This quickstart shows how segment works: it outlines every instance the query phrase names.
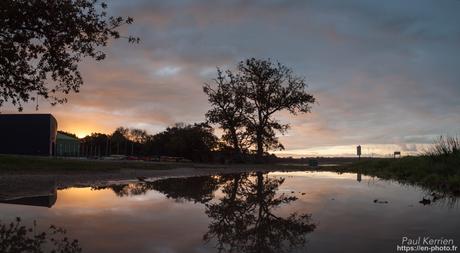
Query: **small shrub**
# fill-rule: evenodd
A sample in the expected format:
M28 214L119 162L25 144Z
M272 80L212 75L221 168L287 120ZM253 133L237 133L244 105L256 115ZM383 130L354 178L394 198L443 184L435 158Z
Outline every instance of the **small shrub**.
M432 147L425 151L425 155L435 160L443 157L456 156L460 155L460 139L458 136L452 137L445 137L441 136L432 146Z
M46 252L57 253L81 253L82 251L77 240L71 240L66 237L66 232L64 229L51 225L47 230L42 232L36 231L36 222L34 221L34 227L27 227L21 224L21 220L18 216L15 221L5 224L0 223L0 252L5 253L42 253Z

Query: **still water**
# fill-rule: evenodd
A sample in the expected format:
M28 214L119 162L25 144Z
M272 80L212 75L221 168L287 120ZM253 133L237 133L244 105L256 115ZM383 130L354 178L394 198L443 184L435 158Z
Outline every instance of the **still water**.
M2 223L7 223L20 216L24 225L36 223L38 227L46 227L52 224L66 229L68 237L78 239L83 252L381 252L395 252L403 237L428 237L453 239L456 245L460 245L460 208L454 199L440 199L425 205L418 202L424 198L434 200L429 192L420 188L350 173L340 174L332 172L273 172L266 174L261 173L199 177L162 179L150 182L120 182L101 187L88 187L61 189L51 196L32 197L0 204L0 219Z

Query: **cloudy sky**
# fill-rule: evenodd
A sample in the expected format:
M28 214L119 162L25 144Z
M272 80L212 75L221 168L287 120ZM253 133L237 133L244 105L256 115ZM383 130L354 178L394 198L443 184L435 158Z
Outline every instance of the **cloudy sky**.
M280 138L286 148L281 155L353 155L357 144L362 144L364 154L375 153L382 155L398 150L408 154L420 151L425 144L432 143L435 136L460 134L460 1L455 0L333 1L318 0L202 1L171 0L165 1L135 0L131 1L108 1L111 14L134 17L136 23L122 29L123 33L141 37L141 44L131 45L122 40L114 41L106 50L108 57L103 63L85 60L81 66L85 84L80 93L71 96L68 104L51 107L42 101L39 113L54 113L59 122L59 128L82 136L92 132L110 133L118 126L143 128L153 134L176 122L202 122L209 106L202 90L203 83L211 80L216 74L216 67L233 68L238 61L250 57L275 59L292 68L299 75L305 77L309 85L309 91L317 97L318 103L313 106L312 113L295 117L284 114L277 115L292 126L291 132ZM35 112L33 104L25 108L25 112ZM8 105L3 111L12 111Z

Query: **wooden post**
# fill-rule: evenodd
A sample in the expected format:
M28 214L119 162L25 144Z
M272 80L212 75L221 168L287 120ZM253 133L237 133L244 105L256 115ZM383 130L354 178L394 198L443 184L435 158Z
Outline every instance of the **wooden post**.
M361 153L361 147L359 144L357 147L357 154L360 161Z

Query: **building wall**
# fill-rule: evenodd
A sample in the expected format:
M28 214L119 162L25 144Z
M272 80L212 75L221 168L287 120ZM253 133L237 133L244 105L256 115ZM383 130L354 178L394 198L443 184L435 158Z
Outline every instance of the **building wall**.
M80 155L80 143L78 139L76 139L62 138L62 135L58 133L56 141L56 155L59 156L73 156L75 157Z
M57 136L57 130L58 128L57 121L51 114L50 117L50 141L51 143L49 149L50 147L49 153L54 156L55 155Z
M48 156L53 155L53 151L56 138L57 122L55 118L50 114L0 114L0 154L12 154L35 155L39 155Z

